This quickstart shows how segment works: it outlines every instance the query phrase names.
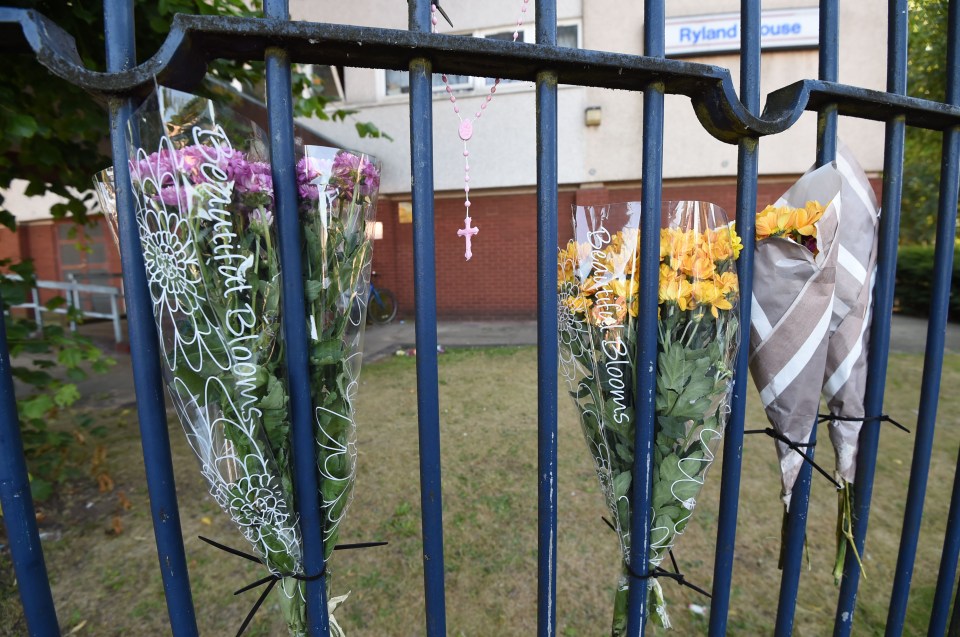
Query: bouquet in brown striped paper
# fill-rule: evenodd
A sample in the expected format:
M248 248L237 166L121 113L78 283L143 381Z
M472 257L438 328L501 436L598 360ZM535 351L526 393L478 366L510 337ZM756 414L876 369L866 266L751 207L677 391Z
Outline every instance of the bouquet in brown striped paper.
M838 486L837 558L834 573L839 582L848 543L852 546L850 484L854 481L859 433L863 423L867 346L876 258L878 206L867 178L851 153L842 144L836 161L806 174L779 201L758 213L755 279L752 306L750 367L769 420L779 438L775 444L780 458L784 505L789 510L791 493L804 459L801 451L809 442L822 396L831 414L826 419L836 458L835 481Z
M843 218L838 234L839 249L837 263L833 321L831 325L822 393L830 414L829 435L835 449L837 478L841 486L838 498L837 553L834 573L835 581L839 584L848 544L856 551L852 536L852 514L850 486L855 478L859 435L865 413L864 406L867 372L867 355L877 254L877 228L879 213L876 197L863 170L849 151L841 145L836 162L842 178L841 197L843 204Z
M835 165L829 164L806 174L775 203L758 213L750 343L750 369L772 428L777 435L776 447L780 461L783 501L788 511L792 492L804 459L799 449L808 444L818 415L821 388L828 355L830 329L833 318L839 244L837 240L841 209L841 177Z

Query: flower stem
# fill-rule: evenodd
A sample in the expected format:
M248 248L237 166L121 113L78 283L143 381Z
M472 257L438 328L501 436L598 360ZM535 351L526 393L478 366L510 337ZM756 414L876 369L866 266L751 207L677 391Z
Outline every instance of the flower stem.
M627 633L628 601L629 601L629 576L624 565L618 581L617 589L615 594L614 613L611 633L611 637L625 637Z
M291 637L298 637L307 635L307 630L305 596L305 583L292 578L285 578L280 581L278 596L282 614L289 630Z
M866 577L864 566L856 546L852 530L852 499L850 485L851 484L841 479L842 488L838 492L837 546L836 559L834 569L835 585L840 585L842 578L848 544L853 551L862 575Z

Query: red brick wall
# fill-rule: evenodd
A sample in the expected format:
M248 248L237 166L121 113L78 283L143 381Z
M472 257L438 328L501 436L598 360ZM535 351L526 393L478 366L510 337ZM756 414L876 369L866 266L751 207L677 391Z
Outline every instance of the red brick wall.
M13 262L18 262L22 259L21 254L20 236L5 227L0 227L0 260L5 260L9 259Z
M468 263L464 258L464 239L457 235L457 230L463 227L464 207L461 198L443 198L435 200L435 223L438 315L442 318L476 319L487 318L530 318L536 313L536 195L532 193L472 195L472 220L481 231L472 239L473 257ZM390 289L396 294L401 316L411 317L414 311L413 284L413 224L398 224L398 201L385 201L380 204L377 217L384 222L384 239L374 247L374 269L378 274L376 284ZM574 192L561 192L559 198L560 211L568 210L574 199ZM569 226L568 214L560 214L561 225Z
M536 310L536 198L533 192L508 194L473 194L472 218L480 233L473 238L473 258L469 263L464 260L464 240L455 233L463 224L464 209L461 197L438 198L435 202L435 218L438 316L442 319L534 318ZM413 249L412 224L399 224L398 205L401 197L380 200L377 219L384 224L384 239L375 244L373 263L378 275L374 283L393 291L397 297L400 317L412 317L414 313ZM641 196L640 186L561 189L558 210L560 244L564 244L572 236L570 205L599 205L611 202L638 201ZM736 191L734 179L722 181L683 181L664 184L663 201L693 199L711 201L725 209L732 221L736 211ZM791 186L797 177L763 177L758 185L757 210L772 203ZM880 179L871 180L879 199Z

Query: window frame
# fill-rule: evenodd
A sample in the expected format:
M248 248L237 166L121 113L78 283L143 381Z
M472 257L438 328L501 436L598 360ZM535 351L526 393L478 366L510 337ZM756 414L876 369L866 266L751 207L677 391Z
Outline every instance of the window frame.
M489 91L495 78L489 78L477 76L468 76L469 81L449 84L454 95L484 94ZM387 93L387 70L379 69L377 75L379 101L406 101L409 97L409 91L402 84L400 92ZM497 34L511 33L515 30L512 26L502 26L479 29L455 35L484 38ZM535 86L530 82L522 81L502 81L498 87L498 92L533 91ZM576 49L582 48L583 39L582 18L558 20L557 28L576 27ZM524 42L535 42L535 24L531 22L520 27ZM435 99L443 97L446 93L446 86L442 83L433 85L433 94Z

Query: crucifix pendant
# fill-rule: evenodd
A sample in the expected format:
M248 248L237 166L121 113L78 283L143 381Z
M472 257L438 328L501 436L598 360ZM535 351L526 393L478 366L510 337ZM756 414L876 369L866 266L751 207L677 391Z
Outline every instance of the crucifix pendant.
M467 216L464 220L465 227L457 231L458 236L464 237L466 242L465 249L465 259L469 261L472 257L471 240L474 235L478 234L479 230L477 227L471 227L471 217Z

